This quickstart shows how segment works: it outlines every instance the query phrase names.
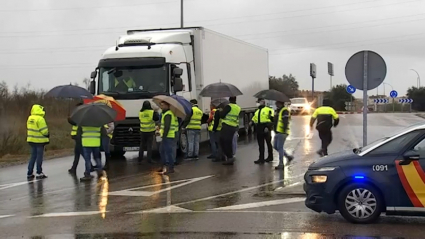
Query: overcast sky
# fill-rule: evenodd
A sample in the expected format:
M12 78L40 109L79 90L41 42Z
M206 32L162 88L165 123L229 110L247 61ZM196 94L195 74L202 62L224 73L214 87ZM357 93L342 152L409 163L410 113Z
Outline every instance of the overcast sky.
M425 85L425 0L247 0L185 0L185 26L202 26L246 41L269 49L270 75L280 76L291 73L296 76L301 89L311 89L311 80L309 76L309 63L316 62L318 75L316 81L316 90L327 90L330 86L329 77L327 73L327 61L334 63L335 69L334 84L346 83L344 71L345 65L350 56L360 50L372 50L380 54L386 61L388 70L385 87L387 95L392 87L404 96L408 87L417 84L417 75L411 69L417 70L422 76ZM115 44L116 39L128 29L141 28L180 27L180 0L75 0L71 1L57 0L0 0L0 68L2 72L0 80L4 80L11 85L17 84L24 86L29 83L34 88L49 89L56 85L82 81L96 66L103 51ZM379 93L383 94L383 87L379 86ZM375 88L369 95L377 93ZM361 96L361 92L357 92L354 96Z

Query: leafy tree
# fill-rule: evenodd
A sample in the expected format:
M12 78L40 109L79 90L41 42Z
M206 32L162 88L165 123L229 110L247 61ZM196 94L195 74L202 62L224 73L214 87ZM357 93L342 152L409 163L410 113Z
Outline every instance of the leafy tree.
M291 74L288 75L284 75L281 77L269 76L269 88L272 89L279 91L283 93L290 98L297 97L298 95L299 85L295 77Z
M418 87L420 88L414 87L410 87L407 91L407 92L406 96L411 99L413 100L412 107L413 110L421 111L425 111L425 87Z
M331 101L331 105L335 110L340 111L344 111L346 107L345 102L354 101L354 97L346 91L347 85L345 84L340 84L342 85L338 85L334 86L330 92L324 92L324 97L330 100Z

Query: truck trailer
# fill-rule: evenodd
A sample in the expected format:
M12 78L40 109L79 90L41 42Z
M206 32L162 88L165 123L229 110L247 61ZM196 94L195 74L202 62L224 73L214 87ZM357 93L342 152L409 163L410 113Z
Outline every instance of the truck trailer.
M115 123L115 129L111 143L111 152L113 156L122 156L128 151L138 151L140 143L140 125L138 115L144 101L149 100L155 110L160 110L152 101L152 96L178 94L188 100L197 99L200 109L205 113L209 113L211 99L199 96L200 91L208 84L220 82L236 85L244 95L237 97L237 103L242 109L240 115L240 129L251 134L253 130L249 123L256 109L256 100L253 96L256 92L269 88L268 77L268 50L201 27L137 30L128 30L126 35L120 36L115 45L106 50L99 61L97 68L91 74L90 90L92 94L103 94L113 97L123 105L126 111L126 119ZM179 134L178 146L179 152L186 152L187 140L186 134ZM132 79L132 83L121 89L116 86L119 78ZM203 124L201 134L201 142L208 140L207 125Z

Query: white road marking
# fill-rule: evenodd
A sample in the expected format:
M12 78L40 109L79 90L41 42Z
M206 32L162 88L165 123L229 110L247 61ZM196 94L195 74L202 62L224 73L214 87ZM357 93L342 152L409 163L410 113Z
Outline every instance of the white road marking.
M38 181L40 180L34 180L32 181L27 181L23 182L15 183L0 185L0 190L2 190L18 186L25 185Z
M87 211L83 212L67 212L53 213L49 213L35 216L31 216L28 218L32 218L49 217L63 217L80 216L84 216L91 215L102 214L102 212L98 211ZM107 210L106 212L108 212Z
M15 216L13 215L0 215L0 219L11 217Z
M213 175L209 175L211 176L207 176L189 179L175 181L173 182L167 182L159 184L133 188L128 189L124 190L109 192L109 196L131 196L144 197L148 197L162 192L169 191L176 188L200 181L215 176ZM182 183L177 185L168 187L167 188L155 191L132 191L135 190L143 189L161 186L166 186L171 184L175 184L177 183Z
M282 191L286 189L289 189L295 186L302 184L302 182L298 182L291 184L284 187L279 187L274 190L276 191Z
M251 203L236 205L223 207L211 209L210 210L218 211L225 210L238 210L245 209L262 207L269 206L286 204L300 202L302 202L306 199L304 198L286 198L288 199L283 199L277 200L267 201Z
M171 205L172 206L161 207L163 208L157 208L148 210L133 212L127 214L136 214L153 213L177 213L194 212L191 210L187 209Z

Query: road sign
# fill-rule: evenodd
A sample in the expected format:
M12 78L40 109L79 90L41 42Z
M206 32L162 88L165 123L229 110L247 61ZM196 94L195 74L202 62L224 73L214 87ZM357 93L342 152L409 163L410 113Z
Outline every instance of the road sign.
M377 99L374 99L374 103L389 103L389 100L385 98L381 98Z
M328 63L328 73L330 76L334 76L333 64L329 62Z
M314 63L310 63L310 75L312 78L316 78L316 65Z
M366 106L368 105L368 98L367 91L375 88L379 86L384 81L387 71L386 63L381 56L376 53L372 51L361 51L351 56L346 65L345 70L345 74L348 81L351 85L358 89L363 91L363 105ZM367 115L368 109L367 107L363 107L363 146L367 146Z
M345 74L348 81L353 86L357 89L362 90L366 87L363 86L363 79L365 75L367 78L367 85L366 89L369 90L375 89L377 87L383 82L386 76L387 70L386 64L382 57L376 53L372 51L360 51L352 56L348 61L345 68ZM366 65L366 75L364 74L365 66ZM367 56L365 57L365 52L367 52ZM366 64L364 61L366 57Z
M390 97L392 98L396 98L398 95L397 91L393 90L390 92Z
M350 85L349 84L346 88L347 93L351 94L355 93L356 89L354 86Z
M399 99L399 103L408 103L409 104L413 102L413 100L411 99L402 98L404 99Z

